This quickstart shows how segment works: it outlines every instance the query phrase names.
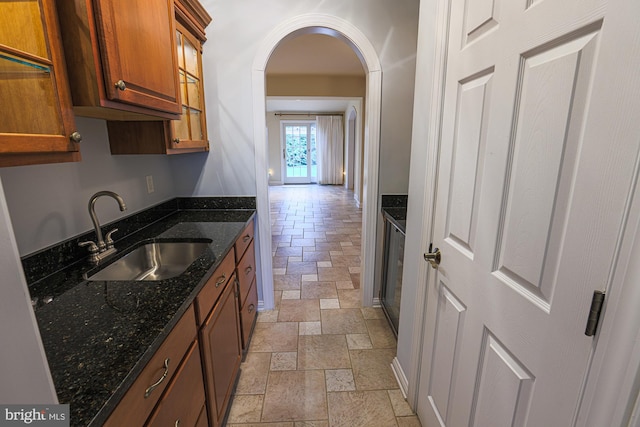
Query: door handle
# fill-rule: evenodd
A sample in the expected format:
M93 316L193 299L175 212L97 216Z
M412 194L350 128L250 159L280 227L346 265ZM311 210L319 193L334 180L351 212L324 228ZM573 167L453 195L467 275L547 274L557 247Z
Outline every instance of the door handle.
M431 243L429 246L428 252L423 255L425 261L429 262L432 268L437 269L441 261L441 251L437 248L434 249L436 250L432 250L433 246Z

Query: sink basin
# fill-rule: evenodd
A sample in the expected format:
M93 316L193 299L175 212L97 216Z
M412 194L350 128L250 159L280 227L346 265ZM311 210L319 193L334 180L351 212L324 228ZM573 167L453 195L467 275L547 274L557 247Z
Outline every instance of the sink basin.
M86 279L92 281L143 281L164 280L180 275L205 251L209 244L208 242L155 242L142 245L106 267L93 274L87 276Z

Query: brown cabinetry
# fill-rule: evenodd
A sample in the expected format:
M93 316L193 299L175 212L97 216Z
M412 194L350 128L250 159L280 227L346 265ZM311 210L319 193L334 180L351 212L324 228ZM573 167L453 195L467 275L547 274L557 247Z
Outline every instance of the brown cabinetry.
M175 46L175 25L173 0L68 0L56 2L58 10L75 114L84 116L116 120L150 120L162 118L171 119L178 118L181 110Z
M160 122L126 121L107 121L111 151L112 154L172 154L207 151L209 147L207 135L202 66L202 44L206 40L204 30L212 19L196 0L176 0L175 4L176 22L176 47L177 65L175 71L179 77L179 84L182 103L180 119Z
M203 350L203 356L205 380L208 396L208 405L210 421L213 426L220 426L224 420L240 365L242 356L237 296L233 276L226 286L214 308L203 324L200 333Z
M257 314L257 303L258 299L256 281L256 268L254 244L253 240L254 232L254 223L252 220L237 241L234 249L236 254L239 298L239 305L241 321L242 347L245 354L248 349L249 341L256 318Z
M243 351L248 345L250 333L255 322L257 307L257 298L253 236L254 224L252 220L202 288L191 305L153 356L107 420L105 426L148 426L178 425L185 427L223 426L239 372Z
M0 17L0 103L2 110L0 117L0 166L9 166L44 163L80 161L79 144L81 137L76 131L63 53L60 41L60 30L53 0L26 0L18 2L3 2Z
M192 354L188 351L193 345L197 348L196 335L196 324L193 306L190 307L151 359L147 364L104 425L108 427L135 426L143 425L161 398L165 390L170 383L175 382L174 378L180 378L179 373L185 370L185 363L180 364L186 354ZM193 387L197 390L197 384ZM191 372L192 368L187 371Z
M182 365L172 381L168 386L165 394L152 415L147 425L151 427L173 426L190 427L196 427L205 406L205 396L199 347L196 340L188 352Z

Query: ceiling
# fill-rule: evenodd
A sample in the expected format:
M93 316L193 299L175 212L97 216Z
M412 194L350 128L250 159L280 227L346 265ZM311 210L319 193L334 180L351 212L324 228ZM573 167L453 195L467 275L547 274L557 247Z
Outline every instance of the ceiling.
M266 70L266 74L298 74L343 75L365 75L362 64L350 46L338 38L322 34L304 34L294 38L283 40L277 47L269 59Z
M304 34L294 38L283 40L277 47L269 59L266 70L266 75L285 75L289 74L302 75L323 75L364 76L365 72L360 60L350 46L338 38L323 34ZM266 112L336 112L345 111L350 100L349 98L326 98L290 97L266 97Z

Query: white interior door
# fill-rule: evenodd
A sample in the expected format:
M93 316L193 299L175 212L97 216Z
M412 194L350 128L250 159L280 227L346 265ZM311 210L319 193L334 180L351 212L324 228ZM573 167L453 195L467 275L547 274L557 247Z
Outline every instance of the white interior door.
M594 289L605 291L615 273L616 256L625 227L625 215L636 178L639 135L625 134L625 129L640 116L637 102L640 86L635 68L620 72L621 56L640 40L638 6L629 1L575 0L452 0L433 241L442 251L442 263L430 276L421 375L418 390L418 413L424 426L470 427L572 427L596 341L583 335ZM623 2L637 13L620 13Z
M299 184L317 182L316 128L314 121L300 122L290 122L282 121L282 128L283 157L284 165L284 184Z

